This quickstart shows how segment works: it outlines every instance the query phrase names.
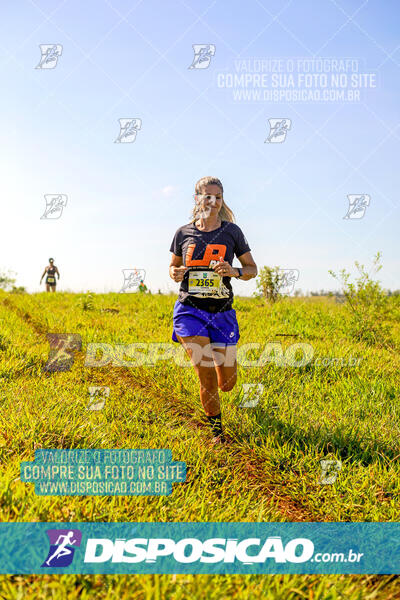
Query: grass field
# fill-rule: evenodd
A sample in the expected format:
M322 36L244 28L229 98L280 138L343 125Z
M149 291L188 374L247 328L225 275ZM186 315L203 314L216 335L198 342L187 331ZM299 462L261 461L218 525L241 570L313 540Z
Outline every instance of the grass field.
M0 424L1 477L0 521L400 521L400 476L399 385L400 303L392 297L386 325L390 328L390 343L368 343L355 337L345 306L329 298L289 298L270 305L257 298L237 298L235 303L241 334L240 344L281 342L284 349L295 341L311 344L315 355L305 367L279 366L271 362L262 367L239 366L237 387L221 396L225 428L234 441L226 447L213 447L198 396L198 384L193 370L178 366L172 359L159 361L154 367L85 367L86 348L88 343L130 344L136 342L170 342L174 296L127 294L94 295L93 302L86 303L84 294L12 294L0 291ZM283 599L335 600L340 598L386 600L400 598L399 576L226 576L148 575L129 576L49 575L45 576L0 576L0 597L20 599L104 598ZM33 460L35 448L171 448L173 459L187 463L187 482L174 485L173 495L154 497L43 497L35 495L33 485L19 481L20 462ZM80 333L83 344L69 372L47 373L42 370L50 353L46 333ZM256 408L240 408L242 383L263 383L265 392ZM88 386L110 386L110 394L102 411L88 411ZM333 485L320 485L321 459L338 459L343 465ZM315 362L317 358L344 358L343 365L338 361ZM246 356L257 357L260 352L252 349ZM348 357L361 359L348 365ZM278 337L283 333L298 337ZM120 312L105 312L110 307Z

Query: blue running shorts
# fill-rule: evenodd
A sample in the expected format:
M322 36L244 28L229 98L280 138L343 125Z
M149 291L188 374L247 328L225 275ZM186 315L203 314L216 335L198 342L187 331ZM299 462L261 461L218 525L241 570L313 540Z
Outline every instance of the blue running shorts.
M211 343L223 345L236 345L240 337L238 324L236 316L236 311L232 309L222 312L213 313L187 305L183 304L177 300L174 307L173 316L173 329L172 340L178 342L176 334L182 337L193 336L202 336L209 337Z

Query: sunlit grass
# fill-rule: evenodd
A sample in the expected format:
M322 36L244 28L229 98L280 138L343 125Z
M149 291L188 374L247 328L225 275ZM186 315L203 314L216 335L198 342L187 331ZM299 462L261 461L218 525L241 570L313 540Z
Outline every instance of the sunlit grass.
M228 447L215 448L199 401L197 379L192 369L178 366L173 359L159 361L154 367L84 367L88 343L129 344L136 342L170 342L174 296L127 294L94 295L92 310L85 310L81 294L58 294L14 295L0 292L1 335L0 340L0 438L1 474L0 519L9 521L398 521L400 492L398 375L399 371L399 306L393 298L391 319L395 350L355 341L347 325L345 309L330 299L288 299L271 306L258 299L238 298L235 305L241 332L240 345L260 342L260 349L247 352L248 359L256 359L267 342L281 342L284 350L292 343L309 343L315 349L312 361L303 367L278 366L272 362L263 367L239 367L238 385L229 393L221 394L223 421L234 442ZM0 595L13 598L237 598L390 599L396 583L391 577L343 576L139 576L0 577ZM33 460L35 448L170 448L174 460L187 462L187 482L175 485L169 497L60 497L35 495L33 485L19 481L20 461ZM43 373L49 350L46 333L79 333L82 338L82 352L76 353L70 372ZM256 408L240 408L242 383L263 383L264 393ZM102 411L88 411L89 385L110 386L110 394ZM319 484L322 458L338 460L342 465L334 485ZM361 358L354 366L315 363L315 358ZM281 337L282 332L298 337Z

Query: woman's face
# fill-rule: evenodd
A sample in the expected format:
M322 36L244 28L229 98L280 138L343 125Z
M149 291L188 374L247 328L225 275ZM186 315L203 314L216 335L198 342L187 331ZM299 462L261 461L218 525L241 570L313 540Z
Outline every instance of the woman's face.
M223 194L221 189L218 185L214 184L210 184L203 187L200 194L196 194L196 202L200 209L200 215L202 218L206 218L211 215L218 215L223 203Z

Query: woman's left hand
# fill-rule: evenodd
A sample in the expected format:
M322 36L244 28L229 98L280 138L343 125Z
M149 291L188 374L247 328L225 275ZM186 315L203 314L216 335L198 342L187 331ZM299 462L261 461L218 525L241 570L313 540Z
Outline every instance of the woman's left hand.
M236 276L236 269L233 268L228 262L224 261L219 261L214 267L214 269L220 276L225 277L232 277Z

